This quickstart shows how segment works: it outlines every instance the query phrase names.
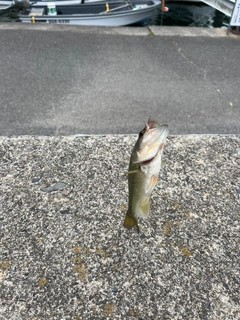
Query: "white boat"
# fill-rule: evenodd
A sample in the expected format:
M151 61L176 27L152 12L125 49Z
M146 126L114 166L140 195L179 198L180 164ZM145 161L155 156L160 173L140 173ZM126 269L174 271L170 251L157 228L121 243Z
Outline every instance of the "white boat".
M61 5L53 5L37 7L30 6L29 8L25 8L19 15L20 20L25 23L36 23L59 24L102 26L123 26L142 23L150 19L155 10L160 7L160 0L148 0L114 1L112 0L108 2L95 2L83 4L65 6Z
M13 6L13 1L11 0L10 1L6 0L7 1L0 1L0 11L3 10L9 9L9 8Z

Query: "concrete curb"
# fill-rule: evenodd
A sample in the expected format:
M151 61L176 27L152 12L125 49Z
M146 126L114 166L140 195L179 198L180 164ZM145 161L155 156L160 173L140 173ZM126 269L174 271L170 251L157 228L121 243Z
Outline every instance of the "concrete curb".
M0 262L0 288L1 296L0 319L129 319L210 319L238 319L240 296L239 243L240 169L240 136L176 136L167 138L163 159L166 163L160 173L160 178L152 197L150 218L141 222L141 234L137 235L136 230L127 231L122 226L127 203L127 179L124 173L127 169L130 153L137 136L108 136L68 137L0 137L0 177L1 181L0 206L1 239Z
M157 26L135 27L104 27L82 26L75 26L53 25L46 25L15 23L2 23L0 26L0 30L30 30L45 31L52 32L50 31L66 32L66 31L70 32L87 33L119 35L138 36L170 36L193 37L231 37L239 39L239 36L230 33L228 36L226 33L228 29L218 28L210 28L188 27Z

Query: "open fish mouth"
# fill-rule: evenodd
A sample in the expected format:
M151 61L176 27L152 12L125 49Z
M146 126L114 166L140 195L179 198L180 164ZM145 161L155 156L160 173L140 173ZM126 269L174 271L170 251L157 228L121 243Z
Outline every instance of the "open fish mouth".
M139 162L138 163L140 166L147 165L151 163L156 157L158 154L162 149L164 145L165 141L160 145L159 149L155 155L156 156L154 156L149 159Z
M156 157L161 150L163 149L166 139L166 138L168 134L168 126L164 124L160 126L161 130L160 137L158 138L160 143L158 149L154 150L157 152L153 155L153 153L150 158L145 157L145 159L143 158L142 160L134 162L135 163L140 165L141 166L150 164ZM154 123L155 125L155 122Z
M149 159L142 162L137 163L141 166L148 165L149 164L155 159L156 155L155 156Z

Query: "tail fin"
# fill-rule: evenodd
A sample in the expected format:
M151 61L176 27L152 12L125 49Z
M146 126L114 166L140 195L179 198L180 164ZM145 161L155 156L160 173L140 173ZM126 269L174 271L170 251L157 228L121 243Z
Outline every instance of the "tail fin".
M140 230L139 229L138 222L137 224L137 219L134 217L130 216L128 212L127 211L124 222L124 227L128 229L130 229L134 227L135 225L137 228L138 234Z

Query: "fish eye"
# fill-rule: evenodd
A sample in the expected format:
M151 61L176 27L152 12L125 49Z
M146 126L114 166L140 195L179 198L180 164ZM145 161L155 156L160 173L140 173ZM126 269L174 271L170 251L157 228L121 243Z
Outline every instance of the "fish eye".
M143 129L139 134L139 138L143 136L145 132L145 129Z

